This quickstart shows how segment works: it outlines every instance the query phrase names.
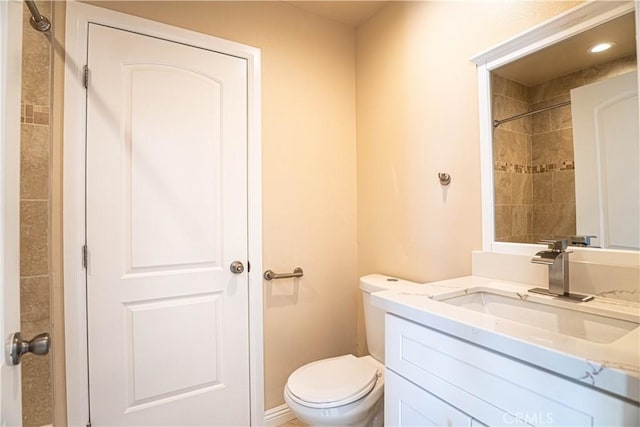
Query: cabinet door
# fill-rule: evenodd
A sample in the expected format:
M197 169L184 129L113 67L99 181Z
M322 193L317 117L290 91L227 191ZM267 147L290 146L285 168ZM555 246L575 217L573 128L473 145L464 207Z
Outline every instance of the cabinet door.
M437 427L444 426L460 426L469 427L472 419L466 414L441 400L391 371L386 370L385 379L385 425L402 427L409 426L418 426L422 427L433 426Z
M392 315L386 314L386 359L387 372L391 370L451 405L490 426L595 426L639 426L640 408L636 402L629 402L517 361L511 358Z

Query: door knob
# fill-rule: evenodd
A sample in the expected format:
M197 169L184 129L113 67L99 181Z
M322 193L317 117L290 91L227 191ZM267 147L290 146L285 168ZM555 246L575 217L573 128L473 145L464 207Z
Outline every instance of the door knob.
M38 335L31 340L27 340L23 339L20 331L13 334L10 351L10 359L12 365L18 365L20 362L23 355L27 353L31 353L35 355L44 355L48 354L50 347L51 339L49 333L42 333Z
M242 262L238 261L235 261L231 263L230 268L231 272L235 274L241 274L243 271L244 273L244 266Z

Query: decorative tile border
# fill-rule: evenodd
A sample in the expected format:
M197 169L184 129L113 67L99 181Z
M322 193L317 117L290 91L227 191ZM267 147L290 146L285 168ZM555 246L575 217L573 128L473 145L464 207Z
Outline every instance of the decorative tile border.
M573 160L570 160L557 163L552 163L540 165L528 165L516 164L505 162L494 162L494 170L506 172L528 174L534 174L558 171L571 170L575 170L575 165Z
M558 171L571 170L575 170L575 163L572 159L568 161L563 161L559 163L556 163L540 165L531 166L532 170L532 173L541 173Z
M49 125L50 107L43 105L21 104L21 116L20 121L24 124L28 124Z

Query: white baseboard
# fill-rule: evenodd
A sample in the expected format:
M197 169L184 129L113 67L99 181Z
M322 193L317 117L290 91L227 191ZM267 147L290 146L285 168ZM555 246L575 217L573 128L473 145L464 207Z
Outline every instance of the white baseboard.
M276 427L287 422L292 420L297 417L292 413L287 405L284 404L277 407L265 411L264 424L262 424L266 427Z

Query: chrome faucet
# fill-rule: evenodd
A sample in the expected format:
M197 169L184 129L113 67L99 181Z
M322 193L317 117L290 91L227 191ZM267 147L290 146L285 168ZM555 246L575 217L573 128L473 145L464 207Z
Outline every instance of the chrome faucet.
M571 236L571 245L573 246L588 247L595 247L591 245L591 241L593 238L597 238L597 236L593 235L579 235L577 236Z
M548 245L548 249L537 252L531 261L533 263L547 265L549 266L549 284L548 289L542 288L532 288L528 292L538 293L553 296L572 299L586 302L593 299L594 296L571 293L569 291L569 255L572 251L566 251L568 244L568 240L547 240L540 242Z

